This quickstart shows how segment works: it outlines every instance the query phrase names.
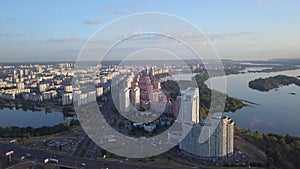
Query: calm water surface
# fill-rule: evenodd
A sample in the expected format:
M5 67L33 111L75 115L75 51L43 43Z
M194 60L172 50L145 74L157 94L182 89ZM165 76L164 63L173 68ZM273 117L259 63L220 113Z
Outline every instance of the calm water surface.
M296 76L300 76L300 70L293 70L291 71L286 71L270 73L250 73L226 76L227 92L230 96L253 102L260 105L253 105L245 107L241 109L234 113L225 113L229 116L237 123L239 127L246 128L250 128L265 133L271 132L281 134L288 134L300 136L300 87L293 85L282 87L278 90L272 90L268 92L262 92L248 88L248 82L252 80L256 79L260 77L264 78L281 74L283 75ZM209 79L206 83L209 87L211 82L214 84L211 88L224 92L224 86L218 85L223 77L216 77ZM292 95L289 93L294 93L297 95Z
M0 126L8 127L11 126L16 126L25 127L29 126L34 127L48 126L52 126L63 122L68 122L71 120L64 120L64 118L63 114L59 112L45 113L45 111L34 111L36 112L30 111L25 111L21 109L17 110L3 109L4 110L0 110Z

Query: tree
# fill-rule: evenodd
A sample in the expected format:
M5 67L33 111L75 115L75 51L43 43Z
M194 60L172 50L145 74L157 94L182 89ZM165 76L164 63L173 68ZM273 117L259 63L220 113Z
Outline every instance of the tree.
M45 110L45 112L50 113L52 112L52 108L50 107L46 107Z

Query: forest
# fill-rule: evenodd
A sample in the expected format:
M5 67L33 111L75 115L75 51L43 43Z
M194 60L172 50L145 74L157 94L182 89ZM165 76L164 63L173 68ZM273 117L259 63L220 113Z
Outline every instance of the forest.
M236 135L238 135L242 137L248 141L252 143L261 149L264 150L267 155L266 163L268 167L268 168L281 169L299 169L300 167L300 137L287 135L284 136L276 134L270 133L266 134L262 134L257 131L251 131L251 129L240 129L236 127L235 131Z

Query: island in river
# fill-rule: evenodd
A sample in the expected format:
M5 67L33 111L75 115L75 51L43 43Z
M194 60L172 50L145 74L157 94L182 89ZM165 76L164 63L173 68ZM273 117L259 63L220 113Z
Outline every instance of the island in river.
M266 78L260 78L253 80L249 82L249 86L251 89L255 89L259 91L268 91L273 89L277 89L282 86L287 86L293 84L300 86L300 79L297 79L299 78L283 75L279 75L275 76Z

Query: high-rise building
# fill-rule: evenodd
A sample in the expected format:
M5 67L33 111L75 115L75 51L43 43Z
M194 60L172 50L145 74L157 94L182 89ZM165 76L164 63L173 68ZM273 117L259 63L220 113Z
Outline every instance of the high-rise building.
M234 122L230 118L226 117L220 118L222 117L214 117L209 120L203 120L199 123L195 124L191 130L186 137L182 140L180 144L180 148L185 152L192 155L202 157L225 157L233 154L234 148Z
M135 87L131 89L131 102L135 108L139 109L140 101L140 89L139 87Z
M23 69L19 69L19 78L22 78L23 76Z
M153 91L153 92L149 94L149 98L150 106L152 107L150 107L152 111L161 113L165 111L168 101L167 97L166 96L163 92L159 91Z
M29 75L29 69L24 69L24 75L27 76Z
M158 102L159 100L159 96L158 98L159 94L159 91L154 91L150 93L149 96L149 101L152 102Z
M64 88L65 92L72 92L73 88L72 85L65 85Z
M86 94L88 94L87 101L89 103L91 103L96 101L96 91L90 91Z
M229 117L225 117L222 119L222 123L220 124L222 129L221 132L222 143L221 149L222 147L221 152L222 156L228 155L233 153L234 149L234 122Z
M86 93L81 93L80 95L79 93L78 106L89 104L88 103L88 94Z
M103 93L103 87L97 87L96 89L96 93L97 97L101 96Z
M126 88L122 90L119 93L119 111L125 112L129 112L130 110L130 89Z
M178 115L179 111L178 113L179 109L178 111L178 102L177 98L174 102L173 100L173 110L174 116L177 120Z
M200 118L199 113L199 89L197 88L188 88L188 89L181 91L181 95L178 98L178 103L180 114L179 120L182 120L183 123L199 123Z

